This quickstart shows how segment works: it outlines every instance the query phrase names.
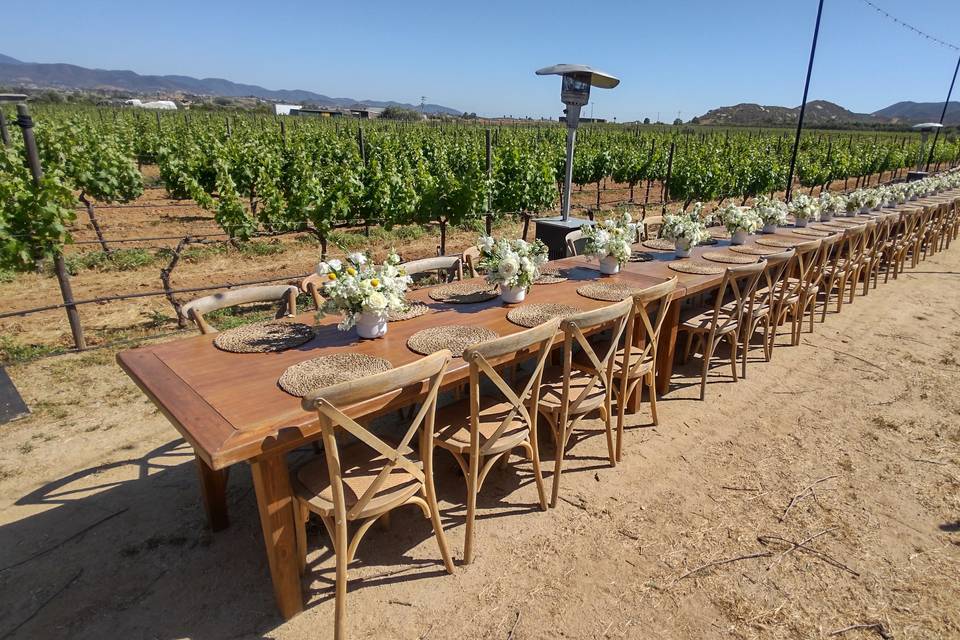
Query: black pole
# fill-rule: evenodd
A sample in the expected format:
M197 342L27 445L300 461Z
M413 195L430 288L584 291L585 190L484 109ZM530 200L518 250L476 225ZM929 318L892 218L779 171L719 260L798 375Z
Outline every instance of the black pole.
M792 184L801 136L809 87L815 55L824 0L819 0L818 10L806 77L802 102L799 115L794 147L793 149L785 196L785 200L789 203L792 193Z
M11 146L11 141L5 116L3 112L2 108L0 108L0 142L2 142L3 146Z
M960 70L960 56L958 60L943 108L939 122L941 125L943 124L957 76L958 70ZM930 149L928 159L926 164L925 171L929 172L929 167L933 159L935 147L936 146L941 127L936 130L934 139Z
M57 247L54 254L54 265L70 327L76 349L83 351L86 347L85 341L78 311L74 301L73 293L63 255L62 247ZM26 104L17 104L18 117L17 122L21 129L29 166L35 184L39 185L43 177L43 173L36 141L33 130L33 122Z

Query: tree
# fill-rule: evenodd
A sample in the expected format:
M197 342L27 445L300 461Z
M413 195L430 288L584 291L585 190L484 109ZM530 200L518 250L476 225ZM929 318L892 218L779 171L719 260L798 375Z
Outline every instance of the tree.
M421 114L417 111L412 109L394 106L391 106L384 109L379 118L390 120L411 121L417 121L421 120Z
M681 118L676 118L675 120L674 118L673 125L675 126L679 126L683 125L683 122Z
M645 125L649 125L651 122L650 118L649 117L645 117L643 120L643 124Z

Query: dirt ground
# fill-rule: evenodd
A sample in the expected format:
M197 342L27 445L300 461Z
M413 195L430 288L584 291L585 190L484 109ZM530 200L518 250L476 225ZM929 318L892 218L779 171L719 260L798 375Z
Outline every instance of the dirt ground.
M428 521L413 506L395 513L389 529L376 527L365 537L351 570L347 623L352 638L843 638L960 638L960 297L960 249L956 245L820 323L794 348L783 331L770 364L752 350L747 379L733 385L722 360L712 370L705 403L698 401L698 360L676 367L673 390L660 401L660 426L652 427L646 406L629 419L622 464L610 468L598 422L589 422L567 459L558 508L540 512L529 464L519 459L492 473L480 497L475 562L445 575ZM231 527L218 535L207 531L190 451L170 425L114 364L112 351L106 349L13 365L8 370L34 412L30 417L4 426L0 450L0 638L274 638L332 638L333 561L316 522L311 529L306 612L286 623L276 614L249 472L236 466L230 480ZM436 452L441 510L455 558L463 556L464 486L452 457ZM549 438L542 436L545 457L551 456Z

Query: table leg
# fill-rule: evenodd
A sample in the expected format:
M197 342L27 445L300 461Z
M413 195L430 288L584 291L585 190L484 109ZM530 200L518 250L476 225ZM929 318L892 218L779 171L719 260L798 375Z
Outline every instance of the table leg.
M671 302L660 333L657 355L656 388L660 395L667 393L669 389L679 325L681 298L674 298Z
M251 462L251 470L273 586L278 608L285 619L289 619L303 610L303 598L298 567L297 546L295 536L296 501L291 488L285 457L281 454Z
M201 458L196 457L202 499L211 530L215 532L226 529L229 525L226 495L229 468L218 470L212 470Z

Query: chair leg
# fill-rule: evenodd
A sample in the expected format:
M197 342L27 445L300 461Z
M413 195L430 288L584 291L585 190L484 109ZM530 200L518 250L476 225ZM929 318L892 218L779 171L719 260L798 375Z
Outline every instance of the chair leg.
M477 491L479 468L482 456L478 455L471 455L469 463L469 476L467 479L467 508L465 534L464 549L464 564L468 564L472 563L474 530L476 510Z
M656 378L652 370L648 375L648 392L653 424L657 425L659 424L657 410ZM642 386L638 384L637 392L638 396L642 390Z
M424 456L423 464L425 480L423 490L424 495L430 514L430 518L444 565L448 573L454 573L454 564L447 543L440 516L439 508L437 503L433 472L433 455ZM421 451L432 450L421 438Z
M749 343L753 333L747 329L750 327L744 327L744 334L741 340L742 353L741 356L741 377L745 379L746 375L747 357L749 349Z
M715 346L710 340L711 344L705 344L703 355L702 374L700 393L700 401L705 400L705 391L709 365Z
M532 462L539 501L542 510L547 510L547 504L542 472L541 462L539 454L539 449L536 431L537 427L535 417L534 422L531 426L531 437L529 454Z
M601 418L603 419L605 427L608 452L608 456L611 466L616 466L616 455L614 446L612 422L612 410L609 397L610 392L608 391L607 399L604 405L600 407Z
M552 482L552 492L550 506L555 509L559 493L560 479L567 438L566 437L566 425L558 425L557 430L555 460L554 474Z
M336 569L335 606L335 640L346 640L345 628L347 588L348 580L347 572L348 548L347 525L346 519L336 521L334 529L335 533L334 541Z

